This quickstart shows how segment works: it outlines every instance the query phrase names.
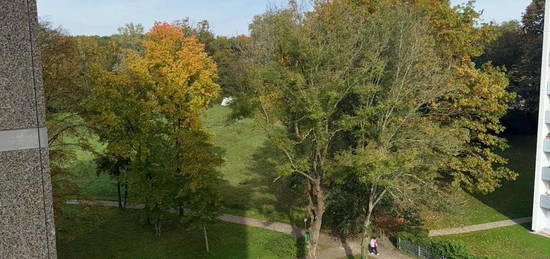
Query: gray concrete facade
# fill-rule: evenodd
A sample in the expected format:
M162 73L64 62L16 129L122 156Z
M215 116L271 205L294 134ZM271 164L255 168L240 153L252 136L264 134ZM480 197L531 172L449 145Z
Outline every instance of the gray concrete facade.
M53 221L52 194L50 181L44 99L41 69L36 41L37 25L36 0L0 0L0 258L56 258L54 222Z

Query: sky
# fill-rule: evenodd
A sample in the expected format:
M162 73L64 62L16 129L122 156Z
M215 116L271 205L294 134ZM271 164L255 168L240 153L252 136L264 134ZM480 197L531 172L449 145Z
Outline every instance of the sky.
M39 17L50 22L55 26L61 26L68 33L74 35L110 35L117 32L117 28L131 22L143 24L146 29L150 28L154 21L165 21L170 22L188 17L193 22L198 22L202 20L208 20L215 35L233 36L248 33L248 25L252 20L254 16L263 13L267 7L284 5L285 0L37 0ZM532 0L477 0L476 9L483 10L483 20L499 22L515 19L519 20L526 7ZM454 4L460 4L469 0L450 0Z

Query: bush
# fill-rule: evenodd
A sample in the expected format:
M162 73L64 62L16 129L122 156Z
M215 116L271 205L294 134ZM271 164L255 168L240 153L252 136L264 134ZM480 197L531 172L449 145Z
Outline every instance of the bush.
M278 256L282 257L286 257L289 255L294 255L298 258L303 258L305 255L305 241L303 237L297 237L294 241L285 237L277 237L266 240L266 244L265 246L269 251Z
M454 259L486 259L489 257L481 257L472 255L464 244L460 242L449 240L436 240L428 238L426 230L419 230L417 233L399 232L396 237L402 240L407 240L411 242L416 245L420 246L433 253L445 258Z

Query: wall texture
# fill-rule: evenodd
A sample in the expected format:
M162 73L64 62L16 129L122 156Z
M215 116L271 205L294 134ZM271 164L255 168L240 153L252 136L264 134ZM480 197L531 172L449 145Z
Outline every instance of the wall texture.
M0 0L0 258L56 258L54 226L46 131L42 78L36 41L37 21L36 4L35 0Z

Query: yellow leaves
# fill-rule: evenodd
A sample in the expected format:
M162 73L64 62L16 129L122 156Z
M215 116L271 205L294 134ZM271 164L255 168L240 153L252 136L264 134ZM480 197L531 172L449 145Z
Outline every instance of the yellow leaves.
M217 97L220 87L213 80L217 77L217 69L213 60L206 54L203 44L199 43L195 37L185 37L180 28L171 24L156 22L152 29L145 36L143 41L144 51L143 55L133 51L129 52L124 61L121 73L126 73L134 82L139 80L139 82L127 84L127 87L135 87L136 83L149 85L146 96L155 101L150 103L158 105L150 109L156 109L169 118L181 121L198 118L198 114Z

